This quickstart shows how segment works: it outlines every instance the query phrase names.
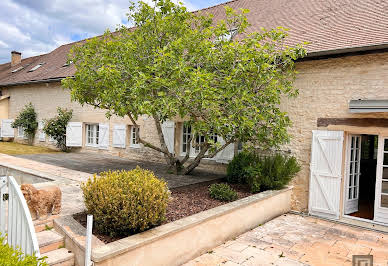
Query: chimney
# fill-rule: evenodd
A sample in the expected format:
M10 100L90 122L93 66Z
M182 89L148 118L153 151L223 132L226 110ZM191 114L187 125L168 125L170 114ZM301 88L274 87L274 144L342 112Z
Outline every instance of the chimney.
M11 54L11 66L14 66L20 63L21 63L21 53L16 51L12 51Z

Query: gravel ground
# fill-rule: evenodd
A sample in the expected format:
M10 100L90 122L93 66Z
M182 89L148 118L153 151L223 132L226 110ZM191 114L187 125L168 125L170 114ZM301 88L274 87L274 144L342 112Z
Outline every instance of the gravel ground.
M177 188L171 189L172 194L171 195L172 198L167 208L165 224L200 212L222 205L227 203L210 198L208 190L209 185L215 183L219 183L222 181L210 181ZM232 184L231 186L237 191L239 199L252 195L246 185ZM93 230L93 234L105 243L109 243L125 237L113 237L101 234ZM73 216L74 218L84 226L86 226L86 213L81 213Z

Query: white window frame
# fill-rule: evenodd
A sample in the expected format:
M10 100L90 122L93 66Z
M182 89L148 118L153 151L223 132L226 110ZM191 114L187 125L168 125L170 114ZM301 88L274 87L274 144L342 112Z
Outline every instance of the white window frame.
M19 126L17 129L17 134L18 138L22 138L23 139L25 138L25 134L24 130L22 126Z
M186 132L185 133L185 128L192 127L183 125L182 127L181 134L181 139L180 152L181 156L185 156L187 151L187 142L190 137L190 136L192 133L191 129L190 132L190 134ZM192 143L190 143L191 147L190 148L190 157L194 157L200 153L200 147L193 147ZM201 144L204 140L204 136L200 136L200 135L192 139L192 142L197 140L198 139ZM211 137L216 139L216 142L219 142L219 137L215 134L214 133ZM186 151L184 151L183 146L185 143L186 145ZM208 152L204 153L207 154L208 154Z
M130 126L130 147L133 148L140 148L140 143L137 142L136 138L136 134L139 134L140 128L135 126Z
M85 125L85 146L98 148L99 146L99 124L95 124L87 123Z

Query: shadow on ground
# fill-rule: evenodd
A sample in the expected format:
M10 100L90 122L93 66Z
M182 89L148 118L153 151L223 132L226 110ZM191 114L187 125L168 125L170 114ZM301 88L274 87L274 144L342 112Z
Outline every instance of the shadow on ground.
M111 170L130 170L139 166L142 168L152 170L158 177L166 180L170 188L178 187L217 179L223 178L224 174L216 170L216 166L213 171L211 165L208 169L198 168L193 171L191 175L180 175L168 174L166 164L156 162L128 159L107 155L88 153L48 153L46 154L33 154L15 155L16 157L23 158L39 162L66 168L74 170L93 174Z

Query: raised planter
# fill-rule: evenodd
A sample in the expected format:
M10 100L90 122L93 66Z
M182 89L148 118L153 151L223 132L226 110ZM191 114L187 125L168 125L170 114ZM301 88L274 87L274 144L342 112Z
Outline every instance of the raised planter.
M139 265L143 266L168 265L180 265L249 230L278 216L288 212L291 208L291 197L292 187L276 191L267 191L238 200L173 222L154 228L145 232L121 239L105 245L98 241L92 248L92 259L95 265ZM66 246L72 246L76 255L76 265L83 265L84 239L82 235L85 229L72 218L68 217L54 222L54 225L66 235ZM72 220L71 226L65 224Z

